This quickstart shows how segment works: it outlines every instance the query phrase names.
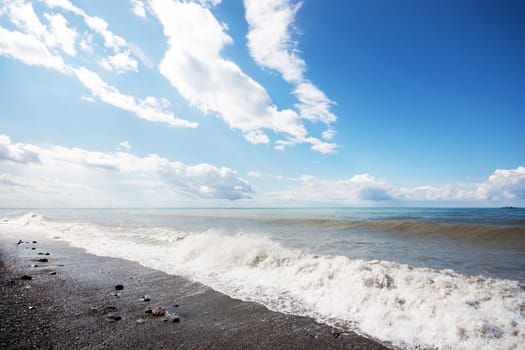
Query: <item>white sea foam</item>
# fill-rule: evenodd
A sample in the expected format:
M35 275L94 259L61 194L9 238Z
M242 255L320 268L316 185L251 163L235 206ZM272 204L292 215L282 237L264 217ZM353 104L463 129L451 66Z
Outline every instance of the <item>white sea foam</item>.
M342 325L385 342L406 348L473 349L525 349L525 290L518 282L458 274L453 271L416 268L394 262L356 260L341 256L317 255L304 251L288 249L269 239L258 235L241 234L231 235L216 231L198 232L180 232L166 228L111 228L79 223L68 224L52 223L31 214L9 222L38 228L53 236L60 236L73 245L84 248L91 253L137 261L146 266L174 274L180 274L201 282L236 298L259 302L275 310L314 317L325 322Z

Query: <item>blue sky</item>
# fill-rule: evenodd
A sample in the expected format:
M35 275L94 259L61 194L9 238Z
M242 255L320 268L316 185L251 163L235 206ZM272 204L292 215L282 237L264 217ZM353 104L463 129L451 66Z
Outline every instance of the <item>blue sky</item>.
M521 1L358 1L224 0L179 1L165 0L74 1L62 0L1 0L0 19L0 202L5 206L354 206L422 205L427 206L492 206L525 204L525 114L525 45L523 41L525 8Z

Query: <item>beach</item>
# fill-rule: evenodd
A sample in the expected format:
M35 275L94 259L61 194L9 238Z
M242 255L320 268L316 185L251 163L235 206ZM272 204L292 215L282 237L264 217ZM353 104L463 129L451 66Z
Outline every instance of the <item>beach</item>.
M387 349L383 345L359 335L320 323L311 318L271 311L258 303L241 301L227 296L197 282L142 266L135 262L90 254L59 239L48 238L30 227L14 225L0 225L1 294L0 309L1 316L0 349ZM165 315L155 316L148 312L156 307L164 308ZM115 289L121 284L122 290ZM41 263L39 259L48 259Z

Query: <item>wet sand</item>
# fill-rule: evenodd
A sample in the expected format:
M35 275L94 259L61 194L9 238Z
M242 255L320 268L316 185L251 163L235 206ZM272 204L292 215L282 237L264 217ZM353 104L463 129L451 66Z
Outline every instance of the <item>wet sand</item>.
M45 239L29 228L2 224L0 228L0 270L1 276L0 297L0 349L387 349L383 345L351 332L345 332L327 325L317 323L313 319L274 312L259 304L233 299L199 283L151 269L126 260L94 256L59 240ZM145 312L158 306L166 310L166 316L156 316ZM115 285L123 285L123 290L116 290ZM31 276L30 280L21 279L23 275ZM146 296L151 300L143 301L142 296ZM172 322L177 315L179 322ZM46 263L37 260L48 259ZM20 239L25 243L17 244Z

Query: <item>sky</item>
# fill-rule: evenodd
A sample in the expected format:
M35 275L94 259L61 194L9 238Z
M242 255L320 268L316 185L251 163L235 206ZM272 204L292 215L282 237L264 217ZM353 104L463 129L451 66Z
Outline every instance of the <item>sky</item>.
M291 207L314 206L525 206L525 7L523 1L259 0L33 0L0 0L0 207Z

